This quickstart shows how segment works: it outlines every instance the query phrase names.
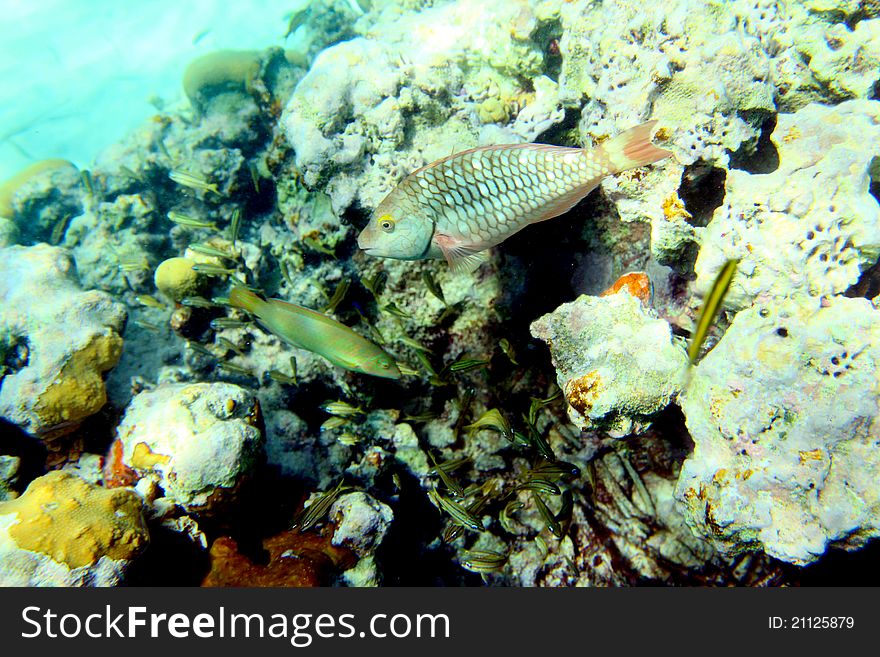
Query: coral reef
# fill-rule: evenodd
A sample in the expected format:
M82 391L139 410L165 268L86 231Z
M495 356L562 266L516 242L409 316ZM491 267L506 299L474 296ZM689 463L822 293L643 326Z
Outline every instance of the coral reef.
M809 105L793 114L781 114L770 139L779 153L779 167L771 173L757 174L733 170L726 176L724 200L702 234L700 252L695 265L697 292L706 293L724 260L740 259L739 271L727 298L727 306L738 309L776 297L806 294L816 297L840 294L856 283L862 271L876 262L880 252L880 206L870 190L873 178L880 180L880 174L872 168L879 152L874 144L880 137L880 101L850 101L832 107Z
M0 386L0 415L29 433L47 440L72 431L85 419L100 410L106 401L103 374L118 362L122 348L121 332L126 318L125 308L102 291L81 291L68 252L45 244L30 247L14 246L4 248L0 254L0 341L4 364Z
M365 35L321 50L288 102L281 123L296 156L296 164L309 187L318 185L330 195L336 214L355 202L373 208L407 172L457 150L488 143L516 142L532 138L564 118L555 99L555 83L540 74L544 58L537 43L530 38L540 23L527 2L512 2L483 7L459 0L411 13L389 11L357 24ZM487 30L474 31L471 26L482 19ZM487 42L494 44L490 50L482 46Z
M326 537L314 534L288 531L269 538L263 541L263 548L269 556L267 565L256 563L245 555L241 554L235 541L227 537L218 538L210 548L211 570L202 582L205 587L310 587L326 585L332 582L332 574L337 570L351 565L354 559L351 552L347 549L334 547Z
M557 382L564 392L568 404L570 420L583 430L599 428L617 437L643 431L650 423L650 417L666 407L679 391L687 358L683 347L672 340L669 324L655 316L625 288L620 292L601 297L582 296L570 304L563 304L552 313L536 320L531 327L532 334L549 345L557 375Z
M74 475L61 472L52 472L31 482L24 494L11 501L0 502L0 586L111 586L119 584L124 578L126 571L147 546L149 535L142 514L142 502L134 492L127 490L108 490L87 483Z
M837 297L827 300L790 300L755 306L738 313L719 343L699 365L682 403L695 451L685 462L675 495L686 505L688 521L726 553L737 553L758 548L783 561L806 565L821 556L830 545L853 550L880 533L880 458L878 454L878 364L880 360L880 315L868 300Z
M0 216L17 222L21 238L30 244L42 241L49 241L66 222L81 211L83 193L80 188L80 173L72 163L65 160L51 159L36 162L0 185Z
M117 442L111 450L107 468L110 473L130 473L129 485L138 482L139 490L148 491L148 500L156 506L178 505L189 513L214 513L234 500L236 492L261 459L263 442L262 420L259 404L250 392L238 386L226 383L161 384L134 397L119 426Z
M0 580L25 584L203 584L208 586L429 585L581 586L793 584L831 549L858 550L878 534L878 274L880 251L878 53L880 9L856 0L670 2L655 7L628 1L315 0L291 11L282 48L208 53L185 70L181 99L156 104L158 113L82 171L63 161L41 162L0 187ZM611 177L567 214L511 236L474 275L456 275L443 262L386 260L359 251L356 236L379 201L412 170L469 147L532 141L588 148L651 118L658 121L654 141L674 157ZM229 299L234 286L325 313L391 354L403 375L397 381L364 376L282 341ZM690 363L684 346L718 271L732 259L737 272L698 357Z

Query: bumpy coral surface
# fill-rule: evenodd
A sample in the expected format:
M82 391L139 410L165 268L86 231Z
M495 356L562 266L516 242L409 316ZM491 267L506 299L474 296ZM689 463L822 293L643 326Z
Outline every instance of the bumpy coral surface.
M106 586L118 584L132 561L147 547L149 536L142 514L142 503L138 495L128 490L108 490L89 484L77 476L62 472L52 472L33 481L20 498L0 503L0 584L7 586L42 585L69 586Z
M740 266L727 299L728 306L739 308L774 297L805 293L815 297L842 293L858 280L861 271L875 262L880 254L880 206L870 191L873 177L880 177L873 164L880 153L875 145L880 138L880 101L849 101L833 107L810 105L793 114L781 114L771 138L779 153L779 168L768 174L754 174L733 170L727 174L724 201L705 230L696 266L698 292L707 292L725 259L740 259Z
M557 372L557 380L566 397L572 421L582 429L601 428L621 437L646 427L652 415L664 408L677 393L687 359L682 347L673 341L668 323L652 315L637 298L625 291L602 297L581 296L574 302L560 306L554 312L535 321L531 329L533 335L548 343Z
M689 523L728 554L758 548L777 558L803 565L823 555L829 545L854 549L880 533L880 427L878 423L878 364L880 360L880 313L866 300L837 297L820 304L818 300L778 301L739 312L720 342L699 365L682 404L695 445L694 454L684 464L675 495L686 505Z
M484 6L458 0L412 13L386 12L374 17L362 36L322 50L294 92L282 118L283 131L296 153L296 163L308 184L326 188L338 213L356 200L366 207L374 207L399 179L416 168L458 150L485 143L508 143L531 139L564 118L556 98L556 83L540 74L543 58L539 45L530 38L540 22L529 2L518 1ZM485 29L473 30L474 23L481 23ZM501 131L495 124L512 124ZM523 84L522 79L534 79L534 83Z
M132 400L118 429L118 446L111 450L109 470L113 472L132 472L135 480L146 479L160 486L166 501L194 512L216 511L222 503L233 499L235 490L250 473L261 457L263 444L262 421L258 403L252 394L238 386L223 383L167 384L139 394Z
M102 375L117 363L122 349L121 331L126 315L125 308L101 291L81 291L68 252L42 243L32 247L12 246L0 251L0 352L6 355L5 375L0 381L0 414L34 436L51 437L69 432L104 405L107 396Z

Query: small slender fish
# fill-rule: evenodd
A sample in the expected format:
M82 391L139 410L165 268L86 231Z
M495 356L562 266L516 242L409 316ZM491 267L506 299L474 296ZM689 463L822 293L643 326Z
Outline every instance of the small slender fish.
M524 508L524 503L515 499L505 505L499 514L499 521L503 528L510 533L515 534L516 532L510 515Z
M240 347L228 339L221 336L217 338L217 343L226 348L232 351L238 355L243 356L244 354Z
M249 326L250 322L227 317L220 317L212 320L210 323L211 328L218 330L226 329L243 328Z
M485 550L469 550L461 552L460 562L463 567L471 572L482 573L496 572L502 569L507 562L509 556L497 552Z
M393 358L381 348L358 334L346 325L316 311L276 299L267 300L240 286L235 286L230 293L230 304L254 314L265 328L289 344L318 354L337 366L349 370L386 378L396 379L402 376Z
M411 173L378 205L371 220L358 237L358 245L370 255L408 260L444 257L454 271L473 271L487 258L486 251L527 226L563 214L593 190L607 176L667 158L671 153L651 144L651 133L657 121L648 121L590 149L571 148L539 144L519 144L481 147L448 156Z
M285 385L296 385L297 383L296 379L283 373L278 370L268 370L267 374L272 380Z
M185 344L193 351L202 355L207 356L211 358L216 358L215 354L207 348L199 343L191 341L189 341Z
M382 311L386 313L395 317L403 319L407 319L412 316L400 309L397 305L392 302L390 302L381 307Z
M126 254L128 255L117 256L118 267L120 271L127 272L131 272L142 271L150 268L147 258L142 254Z
M463 357L448 365L446 369L451 372L466 372L487 367L491 361L484 359L477 359L465 358Z
M231 272L229 274L229 281L235 285L239 286L251 291L257 291L257 288L246 283L243 279Z
M205 192L209 191L219 196L225 196L219 190L216 184L210 182L204 178L195 174L180 170L172 170L169 174L170 179L180 185L188 188Z
M208 222L196 219L175 211L170 211L166 214L169 220L176 224L192 228L203 228L217 230L217 225L213 222Z
M174 159L171 155L166 146L163 138L156 140L160 150L164 156L168 161L173 163Z
M543 457L549 460L556 460L554 452L534 423L523 413L523 420L525 421L528 433L527 437L530 444L534 446Z
M514 349L508 340L503 338L498 341L499 346L510 361L514 365L519 365L517 361L516 361Z
M481 495L462 507L471 516L476 519L478 514L482 512L483 508L486 506L490 499L490 495ZM473 529L474 528L457 521L452 522L442 534L442 539L445 543L449 543L459 536L466 527ZM483 531L481 525L476 531ZM452 502L450 499L446 501Z
M339 443L348 446L353 446L358 444L361 442L361 438L355 434L345 431L339 435L338 440Z
M83 186L86 191L87 195L91 198L95 197L95 192L92 174L88 169L83 169L81 172L81 178Z
M207 309L216 307L214 303L200 296L193 296L191 297L185 297L180 300L181 305L192 307Z
M464 427L466 430L473 431L485 428L497 430L508 440L512 440L512 429L510 424L497 408L492 408L483 413L476 421Z
M137 319L133 319L132 323L140 327L155 333L159 333L163 330L159 325L143 320Z
M222 361L217 364L217 367L233 374L246 377L253 378L254 374L249 370L243 367L238 366L228 362Z
M544 501L538 493L532 490L531 496L539 512L551 533L558 538L562 538L563 534L561 526L549 509Z
M216 306L223 306L230 307L229 298L221 296L216 296L211 298L211 302Z
M430 293L443 303L445 305L447 305L446 299L442 289L436 281L431 272L426 271L422 273L422 278L426 285Z
M411 367L404 363L397 361L397 365L402 375L407 376L414 376L418 375L419 371Z
M528 490L547 494L558 495L562 492L557 485L545 479L530 479L529 481L516 487L516 490Z
M325 431L331 430L342 427L348 423L349 419L336 416L332 416L334 417L329 418L321 425L320 430Z
M464 489L452 478L447 470L440 464L436 460L433 455L429 453L429 457L434 465L432 471L438 475L448 491L457 497L464 497Z
M222 276L234 274L234 271L216 264L208 263L198 263L191 266L192 270L209 276Z
M387 273L384 271L378 271L372 278L362 278L361 281L365 288L370 291L375 298L378 298L384 290L387 279Z
M328 401L321 405L319 408L332 415L342 417L353 417L353 416L365 414L365 412L361 407L353 405L343 401Z
M545 407L562 397L562 390L558 388L555 392L547 398L543 399L532 397L528 417L528 422L531 426L536 424L538 412Z
M411 415L403 415L402 420L406 422L419 423L424 423L436 418L437 414L429 411L423 413Z
M437 507L444 511L458 524L475 531L482 531L483 528L478 519L473 513L454 501L443 496L435 490L429 490L428 494Z
M723 301L729 289L731 282L737 271L739 260L728 260L720 270L709 292L704 301L695 331L694 331L688 351L689 365L696 365L701 347L707 336L709 330L721 307Z
M323 312L328 313L335 312L336 309L343 300L347 294L350 286L350 279L345 278L338 283L326 306L323 308Z
M189 249L197 253L208 256L231 260L236 260L237 258L235 255L204 243L194 243L189 245Z
M72 215L66 214L59 219L54 225L50 235L49 243L54 246L59 244L63 238L69 221Z
M397 339L404 344L418 351L427 353L431 353L431 350L427 348L423 345L417 341L405 335L402 335Z
M461 457L447 460L440 463L434 462L435 463L434 467L429 470L429 474L437 474L438 468L441 468L448 473L456 470L471 463L473 461L468 457Z
M306 531L310 529L324 518L340 494L346 490L344 486L344 480L340 480L340 482L333 488L319 496L310 506L305 508L295 516L291 529L297 529L301 532Z
M305 23L311 8L307 5L304 7L292 12L288 16L288 22L286 31L282 38L284 41L299 27Z
M554 481L570 481L580 476L581 472L580 468L571 463L563 461L546 461L534 467L528 471L529 476L535 478L542 478Z
M122 165L119 169L121 173L131 179L143 182L145 177L126 166Z
M306 246L313 250L330 256L336 258L334 250L324 244L317 239L309 235L303 238L302 241Z
M144 306L159 309L166 309L166 305L159 300L155 297L151 295L139 295L134 298L138 303Z
M248 164L248 168L255 193L259 195L260 193L260 186L259 181L260 177L259 172L256 166L253 162L249 161Z
M230 239L233 250L235 248L240 228L242 216L242 212L239 208L235 208L232 213L230 225Z

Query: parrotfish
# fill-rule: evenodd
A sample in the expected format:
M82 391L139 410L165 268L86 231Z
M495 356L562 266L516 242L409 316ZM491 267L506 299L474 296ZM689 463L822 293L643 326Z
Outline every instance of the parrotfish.
M474 271L486 258L486 251L529 225L555 217L569 210L599 184L604 177L629 169L646 165L668 157L671 153L651 144L651 133L657 121L648 121L590 149L584 149L532 143L481 147L448 156L411 173L378 205L369 223L359 235L358 245L370 255L408 260L444 257L454 271Z
M353 371L386 378L397 379L402 375L393 358L377 345L364 338L347 326L327 316L313 310L277 299L265 299L245 288L238 286L232 288L229 297L230 305L247 311L254 315L265 328L289 344L318 354L337 366Z

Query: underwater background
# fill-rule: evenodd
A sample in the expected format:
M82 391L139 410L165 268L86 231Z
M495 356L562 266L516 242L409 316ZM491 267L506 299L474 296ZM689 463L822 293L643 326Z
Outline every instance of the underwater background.
M351 0L129 3L43 0L6 3L0 31L0 541L0 584L7 586L203 585L208 586L552 586L877 584L880 525L880 4L874 0L673 0L656 7L629 0Z

